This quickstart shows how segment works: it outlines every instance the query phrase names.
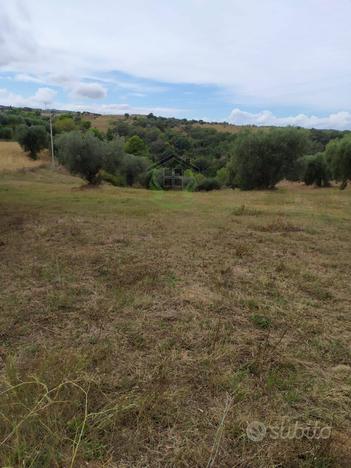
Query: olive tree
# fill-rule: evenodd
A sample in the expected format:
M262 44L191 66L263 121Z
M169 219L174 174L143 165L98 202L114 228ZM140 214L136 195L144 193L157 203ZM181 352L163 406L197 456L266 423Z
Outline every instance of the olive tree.
M56 140L57 154L57 158L60 163L67 167L70 172L75 175L78 175L84 179L90 184L95 185L99 184L101 180L99 172L103 168L104 158L104 143L90 133L82 134L77 131L72 131L74 132L65 133L59 136Z
M340 139L335 139L329 142L326 148L326 157L331 170L332 176L336 181L341 182L340 189L345 189L348 183L351 178L351 134L349 134Z
M318 153L314 155L304 157L304 171L303 180L306 185L315 185L318 187L330 187L330 180L331 176L330 171L324 153Z
M37 159L38 152L45 148L47 148L48 144L48 135L47 131L45 127L41 125L35 125L31 126L21 125L17 131L17 141L26 152L29 152L30 157L33 159Z
M288 176L297 161L304 153L308 144L307 132L301 129L291 128L284 129L261 129L248 131L238 135L233 146L233 154L231 162L228 167L230 185L244 190L259 189L273 189L277 183Z

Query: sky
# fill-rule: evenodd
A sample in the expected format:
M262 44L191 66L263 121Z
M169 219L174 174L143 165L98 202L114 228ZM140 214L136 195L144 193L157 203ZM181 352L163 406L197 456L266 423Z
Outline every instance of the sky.
M211 121L226 121L236 124L269 125L296 125L319 128L351 129L351 0L142 0L0 0L0 105L40 107L86 111L108 114L141 113Z

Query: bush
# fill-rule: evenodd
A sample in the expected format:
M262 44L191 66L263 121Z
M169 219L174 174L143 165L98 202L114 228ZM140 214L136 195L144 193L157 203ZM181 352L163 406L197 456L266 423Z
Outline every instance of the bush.
M89 130L91 127L91 121L87 120L82 120L79 122L81 129L85 130Z
M308 143L307 134L304 130L290 128L282 129L258 130L239 134L234 144L234 150L232 159L228 168L229 172L229 184L233 187L238 187L243 190L260 189L271 189L291 172L298 158L302 156Z
M311 156L306 156L304 159L305 164L305 168L303 180L306 185L312 185L314 184L319 187L326 187L330 186L330 180L331 176L329 168L324 153L318 153Z
M139 135L135 135L130 138L127 141L125 145L125 152L136 156L147 156L148 152L148 148L143 139L138 136Z
M55 133L59 133L70 132L76 129L77 127L76 123L72 117L73 116L65 115L61 115L54 120L54 127Z
M36 125L29 127L25 125L21 125L17 131L17 140L23 149L29 153L32 159L37 159L37 153L48 146L48 134L44 126Z
M104 140L104 135L100 130L95 127L93 127L89 129L89 131L90 133L97 138L102 141Z
M103 170L100 171L101 179L115 186L126 186L126 181L124 177L122 175L118 174L112 174Z
M151 164L146 158L140 157L130 154L124 156L119 172L125 178L127 186L131 186L138 182L139 183L145 183L144 178L147 168Z
M221 188L221 184L220 183L217 179L213 178L207 178L198 184L197 189L199 191L207 191L218 190Z
M340 189L346 188L348 182L351 178L351 135L349 134L340 139L333 140L329 142L326 148L326 155L327 161L331 170L332 175L335 180L341 182Z
M152 190L163 190L163 173L161 169L156 168L151 171L146 172L144 177L143 178L143 186Z
M229 181L229 172L227 167L223 167L218 170L217 169L216 178L218 182L219 182L221 186L225 186L228 185Z

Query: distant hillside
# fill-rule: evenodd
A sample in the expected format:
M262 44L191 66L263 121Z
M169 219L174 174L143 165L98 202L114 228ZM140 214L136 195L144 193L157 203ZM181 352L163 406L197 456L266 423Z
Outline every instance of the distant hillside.
M237 126L222 122L205 122L201 120L193 120L156 116L151 113L147 115L102 115L85 112L53 112L53 118L49 119L49 111L11 108L2 108L0 112L0 139L10 142L19 141L29 152L33 143L33 135L41 135L43 139L42 148L47 146L48 137L52 127L57 158L67 162L67 157L61 157L69 142L70 148L69 157L80 162L82 154L86 159L88 169L95 159L100 160L98 167L103 167L109 180L118 185L144 185L150 183L147 168L167 164L169 169L182 161L182 166L187 165L187 178L194 178L194 170L198 175L199 182L204 182L205 191L210 187L226 185L233 174L233 161L238 149L252 141L259 142L257 146L246 146L254 160L262 159L262 141L281 141L279 158L284 159L291 151L296 152L296 158L315 155L324 151L329 141L340 138L346 133L333 130L280 129L271 127ZM304 165L292 164L286 177L297 181L301 175L299 171ZM294 142L297 138L301 143L296 146ZM92 150L86 150L90 144Z
M125 115L101 115L85 113L83 115L85 119L90 121L93 127L105 132L110 128L113 128L115 122L119 120L132 120L140 117L145 117L137 114L126 117ZM212 128L221 132L237 133L244 129L248 126L238 126L223 122L221 123L214 122L194 121L190 120L189 123L206 128ZM185 119L178 119L180 125L184 125Z

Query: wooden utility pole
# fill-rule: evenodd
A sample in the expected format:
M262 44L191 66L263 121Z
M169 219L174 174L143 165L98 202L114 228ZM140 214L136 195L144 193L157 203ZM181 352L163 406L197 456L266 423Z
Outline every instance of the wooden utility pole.
M53 137L52 122L52 115L50 111L50 116L49 120L50 124L50 130L51 148L51 160L52 168L56 167L55 166L54 149Z

